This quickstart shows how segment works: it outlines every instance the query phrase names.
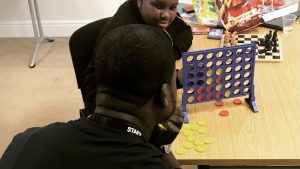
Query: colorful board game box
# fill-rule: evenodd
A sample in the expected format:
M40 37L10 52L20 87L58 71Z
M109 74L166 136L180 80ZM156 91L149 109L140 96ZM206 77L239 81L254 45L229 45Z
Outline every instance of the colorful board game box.
M211 28L208 34L208 38L211 39L221 39L224 31L223 29Z

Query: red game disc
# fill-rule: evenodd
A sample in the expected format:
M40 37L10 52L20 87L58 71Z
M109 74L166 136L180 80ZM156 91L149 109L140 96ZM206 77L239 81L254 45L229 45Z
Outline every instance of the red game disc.
M216 101L215 104L215 106L223 106L223 101Z
M234 99L233 102L233 104L238 105L239 105L243 102L242 101L241 99Z
M222 116L228 116L229 114L230 113L226 110L223 110L219 112L219 115Z

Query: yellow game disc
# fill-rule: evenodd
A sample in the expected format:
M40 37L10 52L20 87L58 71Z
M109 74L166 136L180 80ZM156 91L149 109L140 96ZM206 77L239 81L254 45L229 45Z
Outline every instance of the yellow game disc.
M207 125L207 121L205 120L199 120L197 123L198 125L203 126Z
M206 73L207 76L210 77L213 75L213 71L212 70L208 70ZM209 67L210 67L210 66L209 65Z
M183 131L182 133L184 136L188 136L193 134L194 133L190 130L185 130L187 131Z
M189 142L185 142L183 145L184 148L189 149L193 148L193 143Z
M183 132L191 131L189 129L181 128L180 131L180 133L185 133Z
M195 148L197 152L202 153L204 153L206 150L205 146L201 145L203 146L198 146Z
M216 87L217 92L218 91L221 91L222 87L223 87L222 84L218 84Z
M187 141L192 142L193 142L198 138L196 137L197 136L191 135L187 137Z
M191 129L190 124L189 122L188 124L184 124L182 127L182 128L190 130Z
M183 122L182 129L185 129L187 125L188 124L184 123Z
M184 123L182 126L181 130L186 129L186 130L191 129L189 127L189 123L187 124Z
M223 71L223 69L222 68L218 68L216 72L217 75L221 75Z
M176 148L175 151L176 154L181 155L185 154L187 151L188 150L182 147L178 147L180 148Z
M204 134L208 133L208 129L204 127L200 127L198 130L198 133L203 134Z
M190 130L190 128L189 124L183 124L182 128L181 129L181 130L186 131L186 130Z
M198 129L198 125L196 124L190 124L190 129L193 130L197 130Z
M206 80L206 84L210 84L209 85L213 83L213 78L209 78Z
M227 90L225 93L225 97L230 97L231 93L230 90Z
M205 139L204 137L204 143L207 144L211 144L213 141L214 140L210 137L206 137Z
M194 145L197 146L204 145L204 141L205 140L197 139L194 141Z
M193 102L195 98L192 96L191 95L188 99L188 102L191 103Z
M185 126L186 129L194 130L197 130L198 128L197 124L191 123L187 124Z

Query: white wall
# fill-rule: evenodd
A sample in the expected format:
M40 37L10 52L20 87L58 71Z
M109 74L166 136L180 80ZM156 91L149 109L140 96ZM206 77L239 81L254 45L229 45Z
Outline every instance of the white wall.
M84 25L90 22L95 20L113 15L121 4L127 0L38 0L39 7L44 33L45 35L50 36L56 37L61 36L70 36L75 30ZM28 0L0 0L0 37L33 37L33 31L32 27L30 14L29 9ZM192 0L179 0L179 2L186 3L191 3Z

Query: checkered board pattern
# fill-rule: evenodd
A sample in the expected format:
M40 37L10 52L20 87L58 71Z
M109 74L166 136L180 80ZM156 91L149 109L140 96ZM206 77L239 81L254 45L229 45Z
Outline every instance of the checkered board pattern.
M279 62L283 61L283 56L281 47L281 43L280 36L277 34L278 41L277 46L278 52L266 51L268 52L262 53L258 53L259 50L263 50L264 48L264 46L262 46L258 45L261 39L262 40L263 40L265 35L259 34L237 34L236 36L236 40L238 44L238 45L243 44L253 43L257 44L256 53L256 61L259 62ZM221 39L221 43L220 46L223 47L224 45L224 34Z
M185 52L182 57L183 69L182 67L183 75L183 79L182 110L185 113L184 122L188 122L186 105L189 104L199 103L213 101L219 101L223 99L245 96L250 96L246 100L252 108L254 112L258 111L255 101L253 80L254 78L256 45L253 43L247 44L211 49L189 52Z

